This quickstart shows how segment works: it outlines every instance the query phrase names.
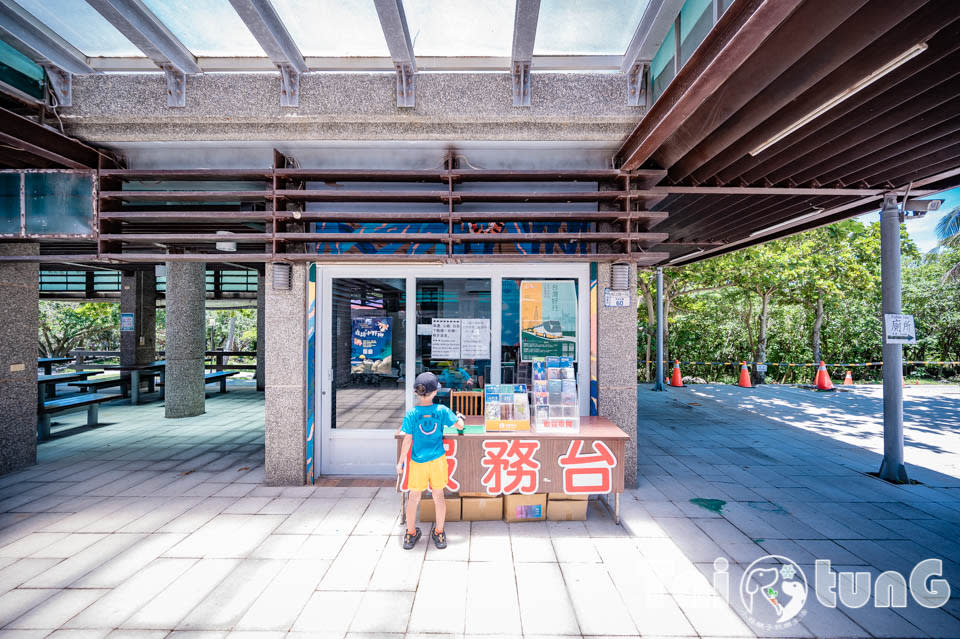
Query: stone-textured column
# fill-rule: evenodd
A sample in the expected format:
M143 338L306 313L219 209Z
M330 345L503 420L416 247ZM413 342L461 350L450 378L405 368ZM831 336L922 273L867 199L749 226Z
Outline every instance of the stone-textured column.
M156 360L156 279L155 272L152 268L148 270L125 271L121 275L121 313L130 313L134 315L133 331L121 331L120 345L121 349L120 361L122 365L145 364Z
M37 420L37 397L38 309L39 300L37 263L0 263L0 475L36 464ZM0 255L37 255L39 244L27 243L0 243Z
M196 416L205 413L204 355L205 347L205 264L201 262L171 262L166 262L166 332L165 417L172 418Z
M258 274L257 299L257 345L255 377L257 391L265 391L265 327L266 323L265 300L265 278L263 274Z
M627 444L624 463L626 486L633 487L637 486L637 343L636 266L631 264L630 284L631 304L626 307L604 307L603 302L603 289L611 287L611 263L599 263L598 268L598 290L600 301L598 308L598 414L611 420L631 437L631 441Z
M266 332L265 449L265 480L268 485L301 485L305 483L306 401L306 264L301 263L292 265L291 290L276 290L272 287L274 264L268 264L265 275L266 283L266 323L269 327Z

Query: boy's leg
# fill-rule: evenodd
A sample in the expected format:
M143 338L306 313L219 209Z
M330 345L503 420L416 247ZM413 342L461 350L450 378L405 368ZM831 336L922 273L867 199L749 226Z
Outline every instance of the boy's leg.
M421 499L421 492L419 491L410 490L407 502L406 513L406 529L409 534L415 534L416 530L417 516L417 509Z
M434 490L432 494L435 508L436 518L434 529L438 532L443 532L444 528L446 511L446 506L444 494L442 489L438 490Z

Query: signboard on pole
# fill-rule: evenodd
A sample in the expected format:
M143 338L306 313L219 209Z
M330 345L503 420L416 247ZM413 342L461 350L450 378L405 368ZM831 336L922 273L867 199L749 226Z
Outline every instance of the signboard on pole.
M120 330L123 332L131 332L135 330L134 319L134 313L121 313L121 323Z
M629 307L631 304L631 296L629 290L615 290L608 288L604 288L604 307Z
M884 314L885 343L890 344L913 344L917 343L914 319L913 315L895 314Z
M577 331L577 294L574 280L523 280L520 286L520 333L521 361L530 361L536 357L559 356L570 357L577 361L576 335Z

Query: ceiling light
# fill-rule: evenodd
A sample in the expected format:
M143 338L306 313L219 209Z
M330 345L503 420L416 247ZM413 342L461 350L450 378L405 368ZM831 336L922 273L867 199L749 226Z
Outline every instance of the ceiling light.
M843 91L755 148L750 153L751 157L757 155L853 95L920 54L928 48L926 43L919 43Z
M773 231L789 226L817 217L824 209L817 209L816 211L794 218L773 225L750 233L748 237L753 237L766 234Z

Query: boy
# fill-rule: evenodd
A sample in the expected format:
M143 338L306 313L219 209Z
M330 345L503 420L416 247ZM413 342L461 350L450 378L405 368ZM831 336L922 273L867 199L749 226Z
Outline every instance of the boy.
M437 549L446 548L444 528L446 509L444 489L448 481L448 468L442 441L444 427L456 425L458 429L463 427L463 420L445 406L432 404L439 387L437 378L432 372L423 372L415 378L414 389L416 396L414 408L405 414L401 430L405 435L396 469L398 475L402 475L404 462L412 449L410 466L408 474L409 496L406 512L407 529L403 544L404 549L412 549L421 537L421 531L415 524L422 491L430 487L435 506L436 520L431 536Z

